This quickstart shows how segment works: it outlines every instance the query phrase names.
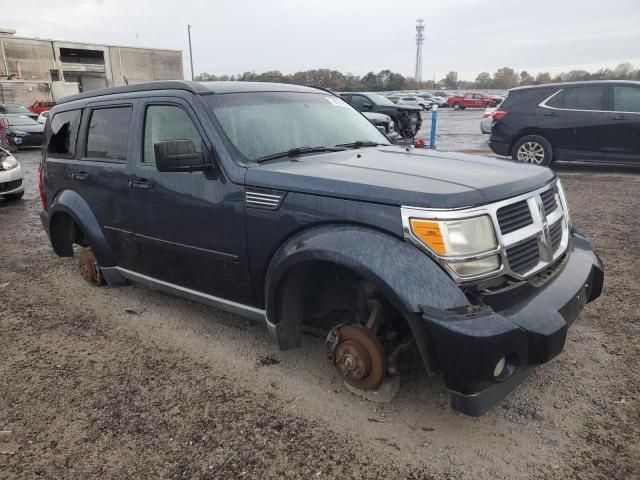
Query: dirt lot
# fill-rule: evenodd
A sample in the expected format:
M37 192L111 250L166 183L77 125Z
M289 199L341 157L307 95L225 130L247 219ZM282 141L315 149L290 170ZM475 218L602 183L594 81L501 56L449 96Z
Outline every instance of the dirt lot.
M441 379L428 379L411 358L401 366L402 391L390 405L371 404L346 392L326 362L322 339L305 335L303 349L280 353L271 342L264 327L223 312L135 286L118 289L92 288L78 275L76 260L55 258L39 223L34 177L38 151L18 154L29 175L27 196L22 201L0 204L0 429L10 433L0 433L0 479L177 478L320 478L495 479L531 478L602 479L640 478L640 324L638 287L640 223L640 175L599 170L561 172L575 223L592 239L607 268L604 295L588 307L570 332L564 353L537 371L498 407L479 419L452 413ZM442 139L453 149L482 149L486 138L478 134L468 140ZM463 112L476 127L480 113Z

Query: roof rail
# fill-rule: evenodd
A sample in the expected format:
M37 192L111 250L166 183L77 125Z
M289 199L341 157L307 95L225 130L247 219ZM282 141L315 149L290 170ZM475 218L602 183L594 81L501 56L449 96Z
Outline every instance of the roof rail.
M77 100L115 94L146 91L163 90L182 90L191 92L195 94L206 93L211 93L210 90L197 82L193 82L180 80L170 80L168 81L159 81L136 84L93 90L65 97L57 101L58 104L65 103Z
M324 91L331 94L335 96L339 96L337 93L332 90L328 88L316 85L306 85L307 87L316 89Z

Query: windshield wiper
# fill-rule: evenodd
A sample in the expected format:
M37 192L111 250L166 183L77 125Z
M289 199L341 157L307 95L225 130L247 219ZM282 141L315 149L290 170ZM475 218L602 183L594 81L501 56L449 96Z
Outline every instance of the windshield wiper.
M360 140L355 142L340 144L336 145L336 147L357 148L365 147L388 146L387 144L384 144L372 141L364 140L365 141Z
M257 163L261 163L267 161L280 158L297 156L303 154L312 153L331 152L344 151L346 148L342 146L328 147L322 146L317 147L296 147L284 152L276 153L264 156L259 158L255 160Z

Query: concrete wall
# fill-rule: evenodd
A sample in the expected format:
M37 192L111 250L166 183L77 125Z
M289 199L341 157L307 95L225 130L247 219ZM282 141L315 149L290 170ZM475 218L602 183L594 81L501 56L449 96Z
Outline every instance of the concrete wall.
M76 81L84 91L99 88L161 80L183 79L182 51L178 51L88 44L16 37L11 35L0 35L0 80L5 96L4 102L29 105L35 100L50 100L51 81L63 78L53 78L51 70L58 71L68 80ZM60 48L82 49L104 52L104 64L86 63L76 61L60 62Z
M50 84L46 82L24 81L11 80L7 81L0 80L0 103L16 103L26 106L30 106L35 100L48 100L51 98L50 89Z
M55 63L53 55L52 42L44 40L28 39L9 36L0 36L0 58L0 70L4 78L9 75L17 75L20 70L23 80L38 80L51 81L50 69L55 68ZM5 61L7 68L8 72L5 71Z
M112 86L125 85L124 77L128 84L132 84L158 80L178 80L183 79L183 72L182 53L178 51L161 50L121 47L109 47L109 53L111 68Z

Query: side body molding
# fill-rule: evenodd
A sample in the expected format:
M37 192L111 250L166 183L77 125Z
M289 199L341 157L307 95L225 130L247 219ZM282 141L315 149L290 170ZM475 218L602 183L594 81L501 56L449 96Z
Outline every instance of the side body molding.
M294 236L281 246L275 254L268 269L265 287L267 322L271 335L275 337L281 349L289 349L300 345L300 319L284 318L278 310L279 290L291 268L304 262L327 261L346 267L374 284L388 300L406 316L419 345L425 343L420 341L428 334L416 314L421 311L421 306L427 305L433 308L445 310L467 306L469 302L462 291L448 275L426 255L413 246L390 235L366 227L347 225L326 225L308 229Z

